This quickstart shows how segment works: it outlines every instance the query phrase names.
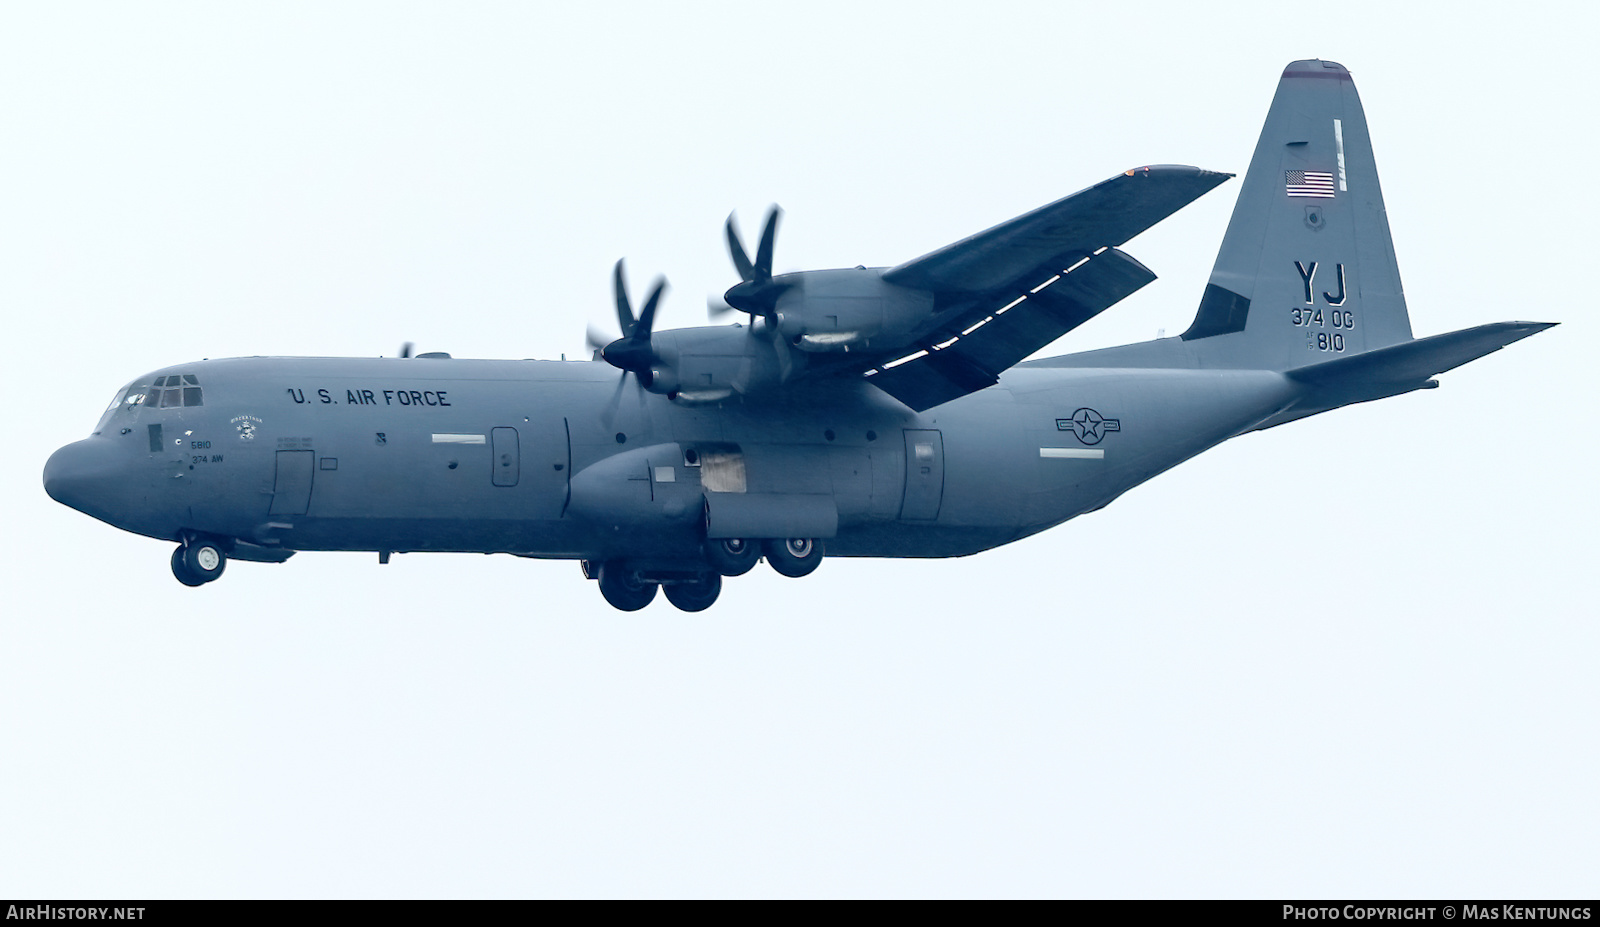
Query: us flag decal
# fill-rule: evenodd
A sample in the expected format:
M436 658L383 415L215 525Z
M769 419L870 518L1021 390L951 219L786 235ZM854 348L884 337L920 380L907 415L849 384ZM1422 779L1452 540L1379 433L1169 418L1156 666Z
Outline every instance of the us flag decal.
M1331 198L1335 197L1332 172L1297 171L1286 171L1286 191L1289 196Z

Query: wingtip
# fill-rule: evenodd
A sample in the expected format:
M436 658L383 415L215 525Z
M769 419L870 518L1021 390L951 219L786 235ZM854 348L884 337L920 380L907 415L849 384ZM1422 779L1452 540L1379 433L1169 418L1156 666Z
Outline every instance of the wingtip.
M1234 173L1214 171L1192 165L1172 164L1154 164L1135 167L1126 170L1106 183L1118 180L1121 177L1147 177L1156 176L1193 178L1215 186L1235 177Z

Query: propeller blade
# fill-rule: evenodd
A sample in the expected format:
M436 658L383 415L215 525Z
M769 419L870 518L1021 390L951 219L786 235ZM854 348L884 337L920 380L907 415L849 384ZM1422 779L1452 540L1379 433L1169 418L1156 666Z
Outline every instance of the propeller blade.
M777 227L782 211L775 203L769 210L765 225L759 245L754 267L757 282L765 282L771 279L774 246Z
M719 318L735 310L725 299L718 295L713 294L708 296L706 301L708 317L714 320Z
M725 231L731 257L741 280L746 281L753 279L754 272L753 267L741 243L736 221L736 213L730 213L725 226Z
M399 357L404 358L410 358L414 347L414 343L409 341L402 344Z
M616 387L602 413L602 418L608 431L614 427L616 416L620 408L620 404L627 377L627 372L623 371L618 379Z
M653 322L658 304L668 285L665 277L658 277L656 282L641 312L637 322L631 335L631 340L642 343L648 343L653 329Z
M783 335L774 329L774 336L772 340L777 357L780 373L780 382L787 382L793 370L793 362L788 341Z
M586 344L595 352L595 356L598 358L600 352L608 343L614 339L607 337L605 333L596 328L592 323L586 328Z
M635 385L635 403L641 413L645 406L645 382L643 377L636 375L634 379Z
M626 338L632 335L635 325L635 320L628 297L624 276L625 260L619 259L614 268L614 275L613 284L618 320L622 336Z

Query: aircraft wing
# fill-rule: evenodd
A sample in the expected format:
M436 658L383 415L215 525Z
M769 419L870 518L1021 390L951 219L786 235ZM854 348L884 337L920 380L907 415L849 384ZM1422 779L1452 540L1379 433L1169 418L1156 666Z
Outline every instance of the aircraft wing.
M923 350L873 368L868 379L918 412L996 383L1000 373L1155 279L1155 275L1117 247L1233 176L1188 166L1160 165L1130 170L1072 195L884 272L886 282L936 293L934 320L914 337Z

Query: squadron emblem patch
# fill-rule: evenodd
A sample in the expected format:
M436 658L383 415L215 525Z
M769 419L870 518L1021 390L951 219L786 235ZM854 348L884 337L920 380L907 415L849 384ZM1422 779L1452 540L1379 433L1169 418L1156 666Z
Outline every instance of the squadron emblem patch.
M247 415L241 415L230 420L241 440L248 441L253 440L256 436L256 430L261 421L258 417Z

